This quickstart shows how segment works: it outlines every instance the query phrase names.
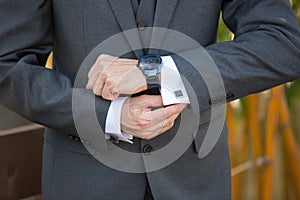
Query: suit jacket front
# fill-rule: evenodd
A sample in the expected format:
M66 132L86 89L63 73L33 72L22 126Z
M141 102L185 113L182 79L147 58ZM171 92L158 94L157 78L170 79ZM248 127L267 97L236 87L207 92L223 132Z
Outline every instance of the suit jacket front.
M130 0L58 0L14 1L0 0L0 103L30 120L47 126L44 156L43 181L43 194L45 199L142 199L147 177L155 199L230 199L230 179L227 143L227 134L225 126L216 145L206 157L198 158L198 153L211 120L210 115L202 117L198 125L192 124L190 130L184 133L187 138L197 133L193 143L180 158L165 168L145 174L135 174L120 172L104 165L92 157L82 144L68 138L68 135L77 135L72 108L72 97L74 82L80 65L92 49L103 41L114 35L137 27L138 23ZM300 76L300 50L300 36L299 27L287 0L271 0L267 1L255 0L244 1L236 0L157 0L155 13L152 26L172 29L187 35L204 47L216 65L222 77L228 101L261 91L282 83L296 79ZM204 80L190 63L177 55L172 55L179 71L189 84L194 93L191 104L187 111L192 120L210 113L213 99L219 96L210 97L208 89ZM118 143L120 147L134 151L142 151L146 144L151 146L154 151L159 149L176 134L181 120L177 120L175 126L165 134L150 141L135 139L133 144ZM219 14L221 10L226 24L235 35L233 42L215 43ZM82 103L79 109L82 120L91 118L90 114L83 109L86 102L95 98L92 92L84 89L84 85L76 85L78 101ZM95 107L100 126L104 127L110 102L96 96ZM43 68L49 53L53 50L54 71ZM141 159L147 169L148 160L157 160L149 155L142 155ZM133 51L124 56L134 58L141 55L141 51ZM91 146L100 141L88 141ZM139 161L131 160L130 164L135 165ZM161 51L162 56L170 53ZM106 146L110 141L102 141Z

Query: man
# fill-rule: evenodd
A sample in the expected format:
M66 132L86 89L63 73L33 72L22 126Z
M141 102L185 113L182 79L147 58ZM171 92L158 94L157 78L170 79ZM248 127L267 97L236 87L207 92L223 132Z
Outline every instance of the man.
M189 0L140 0L75 1L59 0L14 1L0 0L0 7L0 73L0 103L32 121L46 126L43 168L43 199L198 199L230 199L230 171L226 127L223 127L222 132L212 150L199 158L200 148L210 124L215 124L215 118L209 124L213 105L236 99L300 77L300 36L299 27L287 0L219 0L211 1ZM91 69L79 74L89 80L76 85L76 76L82 62L92 49L113 35L136 28L141 33L145 27L165 28L181 32L200 44L212 59L221 75L226 94L220 92L220 96L211 96L209 92L210 86L190 62L182 57L168 52L180 52L175 50L160 51L156 49L135 49L123 55L112 55L109 49L99 51ZM163 61L168 60L180 73L184 87L172 95L183 96L187 90L188 100L166 106L157 89L161 83L156 81L157 87L152 90L147 90L151 84L141 64L147 57L151 51ZM178 134L182 139L195 137L195 141L187 147L181 156L164 166L157 165L170 158L155 156ZM234 41L214 45L220 10L227 25L235 35ZM85 108L93 104L98 122L109 139L86 140L82 135L102 136L99 131L89 127L92 116ZM113 131L106 131L108 121L112 120L108 115L110 109L120 114L118 139ZM117 159L113 156L115 145L130 152L141 152L139 159L132 159L128 157ZM106 162L101 162L90 154L111 157L111 163L116 162L120 168L114 168ZM53 66L55 70L48 70L43 67L51 50L53 50ZM89 147L100 144L107 149L94 154ZM132 84L123 82L125 77L134 77ZM199 123L188 123L200 115L201 119ZM181 130L181 123L186 124L191 130L185 129ZM130 46L133 39L124 34ZM138 40L140 35L133 33L134 39ZM158 41L151 36L150 44ZM124 98L120 104L114 104L120 98ZM136 166L145 169L134 172ZM124 94L136 94L125 98ZM158 57L156 65L162 64ZM200 58L207 59L207 56L199 55ZM180 114L188 117L179 119ZM170 34L166 34L166 40L170 38ZM162 70L171 65L163 65ZM177 148L182 148L179 141Z

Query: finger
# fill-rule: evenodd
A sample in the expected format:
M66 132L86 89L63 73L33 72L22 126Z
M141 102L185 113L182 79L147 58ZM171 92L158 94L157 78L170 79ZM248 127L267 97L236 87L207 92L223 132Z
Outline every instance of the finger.
M117 98L119 95L119 93L117 89L115 89L117 88L113 86L109 87L109 86L105 84L103 88L101 96L105 99L109 100L113 100Z
M136 66L138 64L138 60L130 59L118 59L114 61L113 64L116 65L122 66L125 65L132 66Z
M119 90L115 87L111 90L111 93L113 97L113 99L117 99L118 98L120 94Z
M113 77L109 77L111 78L106 78L104 82L102 83L104 84L102 90L102 94L101 96L106 99L108 100L112 100L115 99L115 96L118 96L119 90L118 91L117 86Z
M161 121L157 123L160 128L156 129L155 133L156 132L161 132L161 130L165 130L167 128L171 128L174 124L175 119L181 114L179 113L177 113L173 115L168 118L164 119L166 120L161 120Z
M101 76L103 77L99 77L95 82L93 85L93 93L98 96L102 96L102 92L104 85L105 81L105 77Z
M130 129L130 133L135 136L141 138L146 139L150 139L170 129L173 125L175 120L179 115L181 113L177 113L170 117L166 119L158 121L153 121L149 120L149 115L146 117L147 115L144 113L138 117L139 119L138 121L136 120L132 120L138 122L137 124L135 122L134 125ZM125 119L128 120L128 118ZM148 118L148 119L144 119L146 118Z
M172 119L176 119L179 115L181 113L177 113L173 115L168 118L167 118L163 120L156 121L152 120L153 121L149 120L148 120L146 125L143 128L143 133L146 134L150 134L148 133L152 134L159 131L165 127L170 123L170 118L172 122Z
M88 80L88 82L86 86L86 89L93 89L94 86L96 81L97 81L98 77L97 75L93 75L95 76L91 76Z
M97 60L93 65L89 71L88 73L88 77L89 79L96 74L101 74L104 69L105 69L105 65L102 65L105 63L101 60L103 59L101 57L103 56L99 56Z
M150 112L151 120L154 121L159 121L164 120L176 114L179 114L182 110L182 105L180 104L173 104L175 105L166 106L168 107L158 109Z
M150 131L150 134L143 135L144 139L148 139L146 140L152 139L166 132L174 126L174 122L178 116L180 114L176 114L167 119L157 124L155 130Z
M88 83L87 83L86 87L87 89L91 89L95 87L96 81L100 82L99 79L106 79L106 76L104 72L105 72L106 68L104 70L104 68L102 69L101 67L97 68L98 67L93 67L93 68L98 70L96 71L95 69L93 73L89 75Z
M175 120L177 119L180 113L178 114L176 114L167 119L163 122L163 125L161 129L157 130L157 132L154 132L151 136L151 137L155 137L166 132L171 129L174 125Z
M106 54L100 54L94 64L91 68L88 73L88 78L90 78L92 76L94 76L92 75L100 70L102 70L107 66L106 62L107 64L107 60L110 60L107 58L110 58L110 56ZM110 63L109 61L108 63Z
M99 78L97 77L103 76L105 71L111 64L117 58L106 54L101 54L98 58L97 60L91 68L88 73L89 82L88 83L86 87L88 88L86 89L91 89L94 85L95 81Z
M91 68L88 74L88 82L86 86L86 89L92 89L95 81L96 81L96 80L98 76L99 75L95 74L94 70L96 67L96 62Z
M161 96L157 95L140 95L142 96L134 97L130 98L130 102L129 103L131 107L135 107L139 106L141 110L151 111L149 110L153 107L159 107L163 106L163 104Z
M143 95L142 97L144 98L146 105L147 108L155 107L159 107L163 106L163 104L162 97L159 95Z
M95 70L97 67L97 60L90 69L88 73L88 78L90 79L94 74Z

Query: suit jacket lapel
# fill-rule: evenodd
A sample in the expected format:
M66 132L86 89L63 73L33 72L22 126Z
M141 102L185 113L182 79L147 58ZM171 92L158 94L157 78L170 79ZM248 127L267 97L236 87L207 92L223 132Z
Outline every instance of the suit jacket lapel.
M168 28L173 16L177 3L178 0L157 0L155 16L154 23L154 27L159 27Z
M108 0L116 18L120 26L122 32L123 31L124 32L124 36L125 36L130 46L134 53L137 58L143 56L142 44L140 38L138 31L130 31L130 35L126 31L137 28L137 23L135 18L135 14L132 7L132 3L131 0Z
M175 11L178 0L157 0L155 16L154 21L154 27L158 27L168 29L170 23L173 17L173 15ZM162 45L167 31L166 30L158 29L160 30L154 29L152 33L151 42L151 46L152 48L150 48L149 53L155 53L159 54L159 50L154 50L157 49L160 49ZM153 48L154 46L155 49L151 49Z
M137 23L135 18L135 14L133 10L131 0L108 0L122 31L126 31L131 29L136 29L136 31L131 31L130 34L126 32L124 34L129 44L132 49L140 49L133 51L137 59L143 55L142 45L139 33L137 29ZM178 0L157 0L154 22L153 26L156 27L168 28L173 16ZM156 32L158 31L154 29L152 33L150 47L154 47L159 48L163 42L166 31L162 32L162 31ZM153 49L150 49L149 53L153 53Z

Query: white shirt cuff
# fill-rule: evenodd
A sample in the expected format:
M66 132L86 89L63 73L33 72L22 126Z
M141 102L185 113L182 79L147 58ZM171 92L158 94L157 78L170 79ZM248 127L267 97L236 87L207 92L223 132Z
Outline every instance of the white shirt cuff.
M127 97L120 97L115 100L112 101L108 111L105 128L106 138L109 139L112 137L116 138L115 139L124 141L132 144L134 142L130 141L133 139L133 136L129 134L123 133L121 131L121 115L122 107Z
M163 56L162 59L162 63L163 65L161 71L161 94L164 106L173 104L182 103L188 104L190 103L188 95L179 72L175 63L172 57L170 56Z

